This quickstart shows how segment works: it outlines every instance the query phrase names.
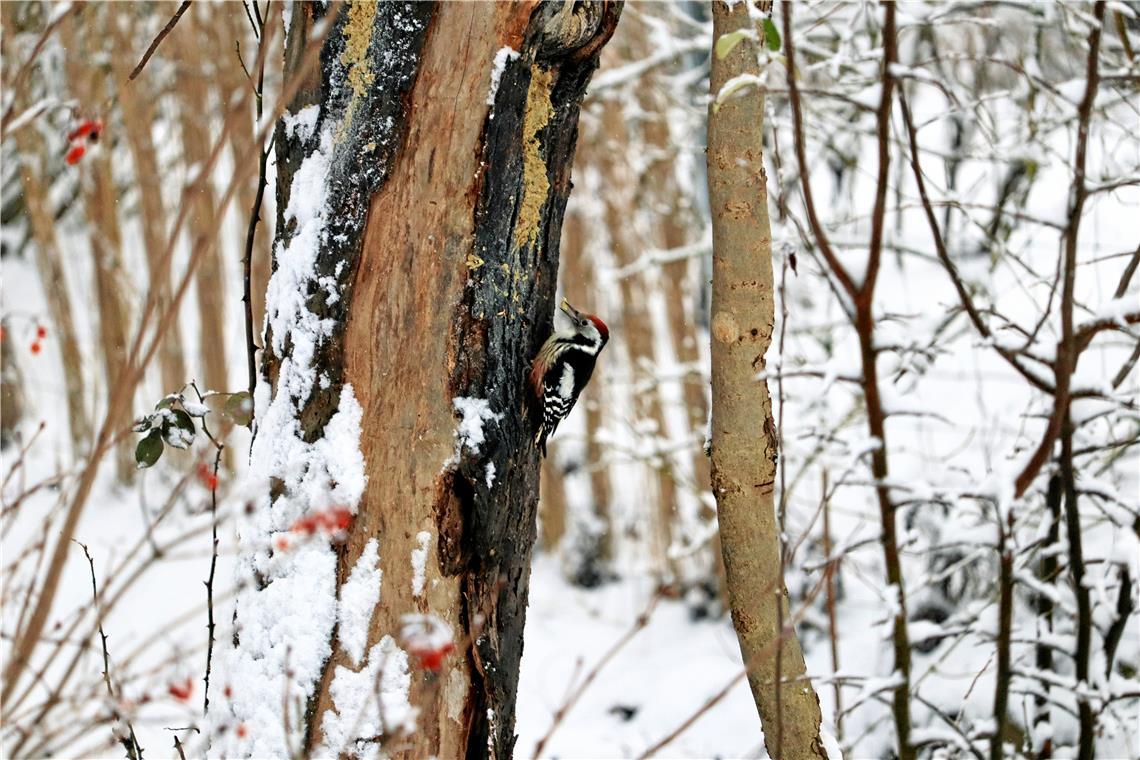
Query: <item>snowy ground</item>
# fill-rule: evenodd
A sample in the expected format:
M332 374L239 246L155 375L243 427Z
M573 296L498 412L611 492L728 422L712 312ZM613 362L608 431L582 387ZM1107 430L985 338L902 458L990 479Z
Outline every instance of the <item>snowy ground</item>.
M636 756L676 728L742 671L740 652L728 618L691 621L689 609L682 601L662 600L653 610L648 624L613 657L566 715L547 743L543 756L604 758ZM653 596L652 588L638 579L624 580L589 591L567 586L554 558L541 555L534 564L518 703L518 756L531 757L537 742L549 732L555 712L608 652L633 629L636 619L648 609ZM763 736L746 681L740 678L724 699L659 754L663 757L763 757Z

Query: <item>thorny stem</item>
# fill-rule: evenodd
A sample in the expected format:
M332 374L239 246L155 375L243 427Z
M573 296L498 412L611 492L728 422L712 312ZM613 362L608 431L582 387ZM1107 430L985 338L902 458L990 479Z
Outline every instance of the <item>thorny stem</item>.
M1003 741L1008 720L1008 704L1010 677L1013 581L1013 553L1008 544L1012 538L1013 516L1011 511L1008 520L1008 532L1003 524L1000 512L997 516L999 563L1000 561L999 602L999 629L997 643L997 676L995 680L994 713L994 729L990 743L990 760L1002 760L1004 753Z
M1053 584L1058 572L1058 565L1056 554L1052 549L1059 544L1059 529L1061 518L1062 485L1060 477L1054 474L1049 481L1045 499L1048 510L1049 525L1044 544L1041 548L1041 558L1039 570L1039 580L1044 584ZM1047 594L1037 594L1036 610L1040 625L1045 625L1045 633L1051 633L1053 629L1053 613L1054 603ZM1050 684L1042 682L1042 692L1035 697L1035 713L1034 726L1048 724L1050 718L1048 705ZM1041 642L1043 637L1039 633L1035 656L1035 666L1039 672L1051 672L1053 668L1053 652L1051 647ZM1047 760L1052 754L1052 741L1048 739L1037 757Z
M991 338L992 334L969 293L956 265L950 256L931 202L928 195L919 155L916 130L905 94L900 87L899 97L902 113L908 136L910 151L910 162L922 204L934 242L937 256L955 289L962 307L977 331L984 338ZM1052 388L1036 374L1023 365L1017 354L1008 348L995 344L993 349L1032 385L1042 391L1052 392Z
M827 469L821 471L821 491L823 522L823 549L830 569L827 573L826 584L826 606L828 618L831 662L834 674L840 672L840 662L838 646L838 630L836 608L836 593L834 576L838 569L838 561L832 558L833 545L831 536L829 487ZM836 719L835 724L836 738L842 747L843 739L842 685L837 678L833 685L834 689L835 711Z
M210 677L212 668L212 654L215 641L215 627L213 596L214 583L218 554L217 484L221 458L226 446L217 440L209 430L204 417L202 423L203 431L215 449L212 478L210 483L211 499L211 528L212 536L210 569L208 577L204 583L207 594L207 607L208 629L206 662L204 680L203 714L208 714ZM204 398L194 382L190 382L190 386L198 397L200 403L204 402Z
M188 9L191 4L191 0L184 0L172 17L153 40L136 66L132 71L128 77L128 82L133 81L141 72L164 39L171 32L182 16Z
M1069 565L1078 609L1077 630L1077 646L1074 658L1078 686L1077 695L1080 727L1078 760L1092 760L1094 754L1095 718L1084 687L1089 684L1089 665L1092 637L1092 618L1090 594L1084 583L1085 568L1072 447L1073 426L1070 414L1066 411L1062 421L1060 472L1063 483L1065 519L1069 549Z
M92 586L93 602L95 606L102 651L103 663L103 677L113 710L117 713L118 709L117 705L118 697L115 693L110 675L109 654L107 646L107 637L102 626L102 614L99 609L99 597L93 561L87 546L76 540L74 542L81 547L89 563ZM120 741L127 753L129 760L143 760L143 751L137 740L131 721L124 716L123 720L128 728L129 736L121 737Z
M1118 591L1116 617L1104 637L1105 665L1105 675L1106 681L1111 678L1117 649L1132 614L1135 610L1135 605L1132 598L1132 580L1128 565L1122 564L1120 568L1120 587Z
M792 3L788 0L782 0L783 40L785 49L788 92L792 115L795 154L798 162L801 189L809 224L820 251L834 277L848 296L854 298L858 289L849 274L837 257L818 217L814 202L806 155L801 102L795 74L795 45L792 28Z
M251 277L252 259L257 227L261 217L261 208L267 183L267 165L272 146L272 138L269 145L260 151L257 188L248 223L243 260L243 300L249 393L252 398L256 388L256 355L257 347L255 343L251 291ZM265 61L265 54L259 54L257 84L255 89L256 123L261 124L263 112L263 96ZM259 41L259 45L263 44L264 34L264 21L255 1L253 4L256 21L251 18L255 36Z

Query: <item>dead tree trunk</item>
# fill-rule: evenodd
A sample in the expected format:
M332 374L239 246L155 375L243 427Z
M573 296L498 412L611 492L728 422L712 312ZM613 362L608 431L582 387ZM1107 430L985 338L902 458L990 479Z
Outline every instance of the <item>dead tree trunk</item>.
M766 382L756 380L772 337L774 304L770 230L762 155L763 97L752 87L717 101L724 83L743 75L758 75L757 51L764 34L755 25L747 3L715 3L708 138L708 177L713 236L712 351L712 488L717 501L729 604L770 756L787 760L827 757L820 739L820 706L806 675L804 661L788 609L775 511L774 494L778 441ZM716 42L728 33L750 29L758 36L743 39L725 56Z
M215 722L214 748L228 754L354 754L377 745L399 757L510 757L514 743L514 711L538 492L539 464L525 376L530 360L551 329L561 226L576 138L579 102L621 9L613 2L516 4L345 3L278 131L278 219L273 273L268 290L264 377L258 391L253 471L268 478L271 492L241 536L252 582L238 600L232 668L268 679L268 693L283 693L283 711L266 721L263 701L233 693L230 716ZM432 675L393 654L402 616L429 612L454 630L458 650ZM357 510L343 545L307 543L294 559L281 539L292 522L339 502ZM350 704L353 693L374 700L372 688L342 688L353 679L383 685L409 678L406 702L420 711L415 731L403 731L386 709ZM294 6L286 51L285 80L305 69L305 41L319 28L323 4ZM379 598L345 616L345 598L331 602L350 576L367 578L378 570ZM458 408L482 409L482 437L457 435ZM425 577L418 578L412 554L424 542L429 548ZM248 741L220 737L234 719L247 725ZM303 478L292 461L276 456L286 450L306 462ZM359 440L359 452L342 448L345 437ZM272 645L294 634L291 647Z

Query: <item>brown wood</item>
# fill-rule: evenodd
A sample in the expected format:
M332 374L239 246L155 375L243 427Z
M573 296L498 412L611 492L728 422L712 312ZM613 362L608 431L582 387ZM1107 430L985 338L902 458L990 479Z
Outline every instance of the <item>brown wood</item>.
M124 133L131 154L147 263L150 276L149 286L156 295L156 313L162 313L171 300L170 269L161 262L167 246L167 220L163 197L166 183L160 170L152 133L155 117L154 105L158 95L154 77L141 77L126 85L131 65L126 55L112 55L112 75L119 86L118 95ZM163 393L177 392L188 380L180 331L176 323L163 339L159 349L158 359ZM112 24L117 47L122 50L132 50L139 35L131 25Z
M15 135L19 152L24 158L20 173L26 210L36 253L35 261L40 274L48 307L48 338L58 344L62 363L67 420L73 451L76 457L83 457L91 444L92 430L89 412L86 405L86 384L83 360L75 328L63 257L56 234L54 213L49 204L48 186L38 167L48 165L43 141L34 129L20 129Z
M783 576L774 500L778 440L766 383L754 379L765 367L764 355L770 344L774 320L774 302L770 228L762 154L763 96L752 87L716 103L717 95L727 81L743 74L759 74L757 42L745 38L723 59L715 54L715 41L735 30L752 28L760 41L765 34L753 24L747 4L715 2L708 136L708 177L713 236L712 342L712 488L717 501L727 590L734 624L764 732L768 754L786 760L827 757L820 738L821 707L806 674L803 655L791 624Z
M124 376L131 309L125 297L130 291L130 278L125 271L122 258L122 237L118 212L118 193L113 179L110 148L104 144L101 149L89 152L77 169L88 226L98 313L99 341L98 353L102 363L104 393L109 406L117 384ZM60 33L66 47L74 53L63 57L71 93L80 103L101 103L109 96L107 72L89 64L93 38L83 30L92 26L106 30L109 15L107 7L94 7L68 20L61 28ZM137 469L134 457L134 441L126 437L115 446L116 475L121 482L132 482ZM119 430L126 430L131 425L131 408L123 408L115 424ZM105 119L105 113L94 115Z

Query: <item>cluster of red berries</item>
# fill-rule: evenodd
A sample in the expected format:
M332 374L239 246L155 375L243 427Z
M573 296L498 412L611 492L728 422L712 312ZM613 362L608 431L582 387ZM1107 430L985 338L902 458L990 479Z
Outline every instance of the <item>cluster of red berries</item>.
M301 537L308 537L319 533L328 537L335 542L343 541L353 521L353 514L347 507L337 506L299 518L291 525L288 532ZM277 536L274 543L277 550L282 551L287 551L291 545L288 535L283 534Z
M446 658L455 648L455 643L449 641L437 647L417 649L418 648L410 648L409 652L416 657L421 668L428 671L435 673L441 670L443 663Z
M197 476L202 485L209 491L213 491L218 486L218 477L208 463L202 461L197 464Z
M42 340L47 336L47 328L39 324L36 329L36 337L30 345L30 350L32 354L37 355L42 351Z
M103 124L101 120L88 119L80 122L78 126L67 135L70 147L65 157L66 164L73 165L78 163L86 153L88 144L92 144L98 141L103 129Z
M431 673L439 673L446 658L456 647L451 627L436 615L408 614L401 618L400 640L404 649L416 659L420 668Z
M42 341L47 335L47 328L42 325L37 325L35 333L35 338L29 346L30 352L34 355L38 355L43 349ZM6 329L3 325L0 325L0 339L6 339L7 336Z
M189 700L193 693L193 683L192 679L188 677L184 682L175 682L168 685L168 692L171 696L180 701L185 702Z

